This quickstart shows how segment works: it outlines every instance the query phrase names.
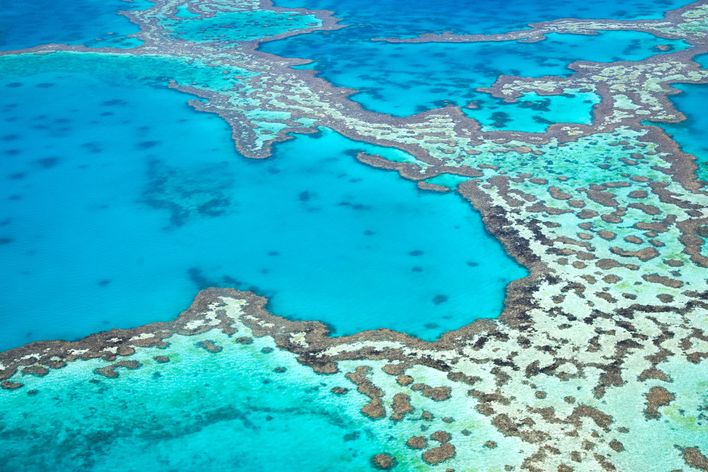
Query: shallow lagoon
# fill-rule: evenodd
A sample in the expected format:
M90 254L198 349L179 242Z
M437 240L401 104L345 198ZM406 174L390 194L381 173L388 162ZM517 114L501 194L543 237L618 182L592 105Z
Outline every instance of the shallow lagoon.
M340 470L353 471L370 469L369 458L383 448L382 437L374 435L377 426L359 414L365 398L353 392L342 397L329 393L333 386L351 387L350 383L339 376L321 376L295 361L293 356L278 351L263 353L261 348L273 349L273 341L264 337L248 345L238 345L222 334L209 333L208 339L215 339L225 349L216 356L197 346L198 338L172 338L171 350L149 349L134 357L144 366L136 371L121 370L120 379L106 379L91 372L100 362L80 362L51 373L51 380L27 377L27 388L17 392L0 391L0 459L5 470L78 470L111 471L120 463L120 470L292 470L313 471ZM170 363L160 364L150 356L170 356ZM25 416L31 402L32 415ZM35 390L31 397L28 389Z
M600 102L600 97L592 92L583 92L576 90L566 90L563 95L542 96L535 93L524 94L514 103L508 103L490 96L486 97L481 95L469 106L463 107L463 112L468 116L478 121L483 131L508 130L527 132L545 132L552 123L567 123L588 124L592 123L592 107Z
M302 136L276 147L272 159L248 160L234 152L227 127L218 117L196 113L186 105L186 95L148 85L152 82L117 76L107 83L85 73L101 66L90 61L72 73L43 72L33 76L3 78L0 106L4 126L0 146L3 185L0 197L0 277L5 288L0 296L1 346L7 348L37 339L75 338L103 329L134 326L172 317L187 306L199 288L214 285L251 289L272 297L271 310L294 318L319 319L332 324L339 335L386 326L430 339L481 317L497 316L501 311L505 285L526 274L485 231L478 214L457 195L423 192L394 173L368 167L355 161L354 151L380 152L400 160L399 152L355 143L325 129L318 136Z

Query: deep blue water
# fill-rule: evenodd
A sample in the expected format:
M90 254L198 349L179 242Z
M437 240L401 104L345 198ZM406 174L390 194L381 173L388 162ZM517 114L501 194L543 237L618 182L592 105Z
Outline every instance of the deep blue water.
M404 116L449 104L464 106L475 100L480 111L469 114L491 128L542 132L544 120L555 121L553 111L547 114L539 113L535 125L526 120L514 122L512 116L525 113L523 107L500 103L474 90L479 87L488 87L502 74L533 76L570 74L567 65L576 60L607 62L617 60L638 60L659 52L653 48L659 44L671 44L680 49L684 43L661 40L650 35L632 32L608 32L596 37L553 35L541 43L527 44L512 42L472 44L390 44L370 41L378 37L407 37L429 32L488 33L524 29L529 23L567 17L582 18L660 18L665 11L689 4L689 0L636 0L619 4L615 0L552 2L537 0L516 0L508 2L486 1L470 3L454 0L406 2L405 7L397 0L370 2L359 0L279 0L276 4L283 6L333 10L347 27L336 31L320 32L264 44L262 50L280 55L314 60L312 67L324 78L337 85L359 90L352 98L370 110L400 116ZM590 120L589 107L573 103L576 113L571 122L586 122ZM497 114L495 119L486 119L493 113Z
M613 0L597 0L590 2L582 0L557 1L537 0L512 0L501 2L494 0L469 1L455 0L441 0L433 1L417 0L403 2L399 0L380 0L375 2L364 0L278 0L274 3L279 6L331 10L356 32L349 32L344 35L353 34L362 37L387 36L413 36L428 32L485 33L502 32L524 28L530 23L563 18L586 18L649 19L660 18L664 12L690 4L691 0L631 0L620 2Z
M138 32L139 28L123 16L119 15L117 11L135 8L143 8L149 4L148 0L73 0L66 2L59 2L52 0L21 0L4 2L0 14L0 50L12 50L28 48L48 43L79 44L95 47L134 47L142 42L128 36Z
M394 152L356 143L325 130L319 136L302 136L276 147L273 158L258 161L245 159L234 151L228 128L218 117L194 112L185 104L187 97L176 92L147 85L144 81L114 75L108 83L98 78L99 61L73 73L47 72L2 78L0 160L0 279L4 288L0 295L0 346L7 347L38 339L79 337L101 329L135 326L172 317L187 306L199 288L215 285L251 289L272 297L273 311L296 318L324 320L342 334L386 326L430 339L478 318L500 314L505 284L526 274L485 231L477 213L457 195L422 192L395 173L370 168L354 160L353 151Z
M535 77L547 75L571 75L567 65L577 60L608 62L619 60L640 60L660 52L654 46L670 43L676 49L684 48L686 43L660 39L646 33L628 32L606 32L596 36L586 36L551 34L545 41L534 43L500 42L492 43L435 43L395 44L370 41L347 29L304 35L264 44L261 50L282 56L311 59L317 62L310 67L318 71L320 76L337 85L359 90L352 98L369 110L401 116L409 115L451 103L460 106L465 106L475 100L482 109L498 106L496 111L512 115L524 110L517 105L505 104L475 90L480 87L490 87L501 74ZM576 107L578 113L590 118L589 107ZM521 127L522 131L536 131ZM554 117L539 114L546 119Z

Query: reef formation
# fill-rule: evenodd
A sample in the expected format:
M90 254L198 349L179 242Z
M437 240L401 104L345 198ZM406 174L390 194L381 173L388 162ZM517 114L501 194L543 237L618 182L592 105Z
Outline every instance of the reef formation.
M385 329L332 338L322 323L290 321L268 312L258 294L225 289L202 290L191 308L174 321L96 334L76 342L38 342L0 353L1 396L36 394L58 369L84 360L96 377L118 382L146 365L140 354L159 347L151 369L179 355L177 340L191 337L218 359L225 344L249 344L254 337L272 339L276 347L313 370L341 382L330 394L356 396L366 420L385 425L380 453L371 456L371 466L378 469L495 470L708 470L707 380L708 204L705 184L696 177L696 160L653 123L675 123L686 119L669 101L675 83L708 84L708 73L693 58L708 52L708 4L703 0L671 12L659 20L558 20L533 25L529 30L490 35L436 34L404 39L376 38L388 42L543 41L547 33L590 34L605 30L644 31L661 38L684 40L688 48L631 62L572 62L570 76L533 78L502 76L485 92L511 102L528 93L553 96L573 90L598 94L591 124L552 124L545 132L485 131L457 107L447 107L404 118L369 112L347 98L354 91L336 88L307 69L292 68L308 61L286 59L258 51L259 44L293 35L341 27L330 12L275 7L266 1L218 1L157 0L147 8L123 13L141 29L135 36L142 44L132 49L94 48L54 44L0 54L0 59L28 55L81 61L82 55L178 62L201 73L168 78L168 86L198 98L189 102L196 110L218 114L231 126L234 143L245 157L268 158L275 143L326 126L353 140L404 150L414 159L399 162L362 152L357 159L366 164L395 171L424 190L458 192L481 212L486 227L531 274L508 285L504 312L498 320L478 320L431 343ZM436 183L441 176L465 177L453 188Z

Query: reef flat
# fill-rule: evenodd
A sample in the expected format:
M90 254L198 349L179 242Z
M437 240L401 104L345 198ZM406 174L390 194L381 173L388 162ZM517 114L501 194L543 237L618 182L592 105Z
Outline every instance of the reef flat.
M590 35L605 31L637 31L686 44L681 48L661 47L647 57L606 62L574 61L565 76L503 75L476 91L513 103L528 94L553 97L571 92L597 95L590 123L552 123L539 132L485 129L455 104L405 117L372 112L349 98L355 91L336 87L306 67L308 60L288 59L260 51L261 42L341 28L332 12L275 7L267 2L157 0L147 7L124 13L141 30L134 35L142 44L129 50L54 44L0 54L0 63L28 57L152 57L189 64L190 75L167 74L166 86L197 98L189 102L195 110L217 114L230 125L234 144L245 157L269 159L276 144L326 127L354 141L405 151L405 159L361 151L356 158L364 164L396 172L425 191L454 192L475 206L487 229L530 274L509 284L501 317L476 321L430 342L385 328L334 338L323 323L288 320L271 312L258 294L219 288L201 291L191 308L174 321L96 334L79 341L38 342L0 353L2 457L16 468L35 457L35 468L48 461L82 460L81 467L102 469L150 436L165 418L185 418L171 444L144 461L180 467L180 443L228 418L241 418L219 389L210 389L213 405L195 402L195 410L185 414L178 398L194 384L229 385L222 373L243 371L243 357L266 351L274 360L257 360L277 374L294 371L318 392L294 402L313 401L305 416L318 414L336 431L362 431L352 441L312 442L323 463L300 462L301 470L373 468L407 470L708 470L707 389L708 195L697 171L696 157L686 152L657 124L682 122L686 118L671 102L675 84L706 84L708 75L697 56L708 53L708 5L703 0L667 13L663 18L638 20L564 19L535 24L526 30L495 34L433 33L411 38L370 38L389 43L547 41L548 34ZM84 385L136 385L142 391L163 393L162 372L176 398L157 409L124 399L125 422L112 429L83 418L87 431L71 434L71 416L55 421L66 436L79 440L68 445L40 423L68 401L93 402L112 387L91 391ZM267 391L254 389L262 395L250 410L275 411ZM216 368L202 372L188 363L201 352ZM210 453L222 459L231 453L205 447L198 450L208 468ZM53 391L53 379L85 386ZM219 78L220 87L209 87L209 80L191 81L194 75ZM268 455L257 455L245 468L257 470ZM237 24L243 34L225 34L222 25ZM113 404L100 404L85 415L112 410ZM166 373L174 365L184 365L186 373ZM104 446L97 452L87 452L96 442ZM253 36L268 22L262 37ZM298 390L289 379L284 388ZM332 458L329 446L342 453Z

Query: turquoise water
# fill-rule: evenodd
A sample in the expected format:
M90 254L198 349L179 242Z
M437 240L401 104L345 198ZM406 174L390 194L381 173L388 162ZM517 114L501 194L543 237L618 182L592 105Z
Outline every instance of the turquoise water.
M596 36L550 34L545 41L534 43L499 42L495 43L433 43L399 44L372 42L347 28L341 30L304 35L264 44L261 50L283 56L311 59L317 62L312 67L325 79L337 85L359 90L352 98L369 110L400 116L405 116L449 104L464 106L476 100L486 110L492 105L499 107L491 111L523 116L526 110L518 105L493 101L485 94L474 91L478 88L491 86L501 74L534 77L549 75L567 76L573 72L566 66L577 60L608 62L619 60L640 60L660 52L654 48L665 43L677 50L687 47L683 42L660 39L646 33L630 32L606 32ZM582 106L571 113L584 115L580 122L590 120L589 107ZM539 113L543 119L554 122L554 114ZM516 129L525 130L522 123Z
M330 323L339 335L385 326L429 339L478 318L500 314L505 284L526 274L485 231L478 215L458 195L423 192L394 173L370 168L354 160L356 150L389 154L393 151L358 144L324 129L318 136L302 136L276 147L273 158L257 161L245 159L234 151L227 127L218 117L194 112L185 103L188 97L133 78L98 72L103 65L88 58L84 68L70 72L43 72L19 77L4 76L0 86L6 92L0 97L3 125L0 147L3 184L0 194L0 277L5 288L0 296L0 346L11 347L36 339L75 338L103 329L135 326L176 316L201 288L214 285L253 289L272 298L271 310L294 318L317 319Z
M473 104L474 108L464 107L463 110L466 115L479 121L484 131L503 130L501 129L529 132L544 132L552 123L567 123L590 124L592 120L592 107L600 102L600 98L596 93L567 90L564 95L544 96L532 93L519 97L517 103L510 104L490 96L486 97L481 96Z
M143 42L129 36L138 32L139 28L123 16L119 15L117 11L144 8L150 4L148 0L73 0L69 2L59 2L51 0L19 1L3 2L0 14L0 50L12 50L28 48L47 43L81 44L93 47L137 47Z
M708 105L708 88L704 85L679 84L673 86L683 92L679 95L672 96L671 99L679 110L686 116L687 120L677 124L662 124L662 128L679 144L684 151L696 156L698 168L697 174L700 179L708 182L708 142L706 142L706 130L708 130L708 117L705 112Z
M175 17L182 19L188 19L200 17L200 15L196 13L191 12L187 3L178 6L176 10Z

